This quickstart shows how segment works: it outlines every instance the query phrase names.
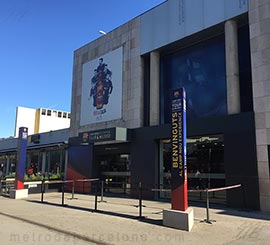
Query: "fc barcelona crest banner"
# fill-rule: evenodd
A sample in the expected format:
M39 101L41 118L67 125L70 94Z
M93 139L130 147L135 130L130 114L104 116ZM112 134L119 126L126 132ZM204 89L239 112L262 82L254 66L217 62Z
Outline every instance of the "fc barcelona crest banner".
M122 47L117 49L95 59L88 62L83 65L82 80L81 114L80 121L80 126L95 123L108 121L112 120L121 119L122 115L122 51L123 53Z

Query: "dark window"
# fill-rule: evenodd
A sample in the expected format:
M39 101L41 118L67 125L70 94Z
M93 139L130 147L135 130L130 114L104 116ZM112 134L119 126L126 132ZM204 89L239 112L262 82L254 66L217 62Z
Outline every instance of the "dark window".
M223 135L207 135L205 136L200 136L189 138L187 140L187 160L188 182L188 189L200 189L220 187L225 187L225 175L224 152L224 139ZM172 154L171 147L171 143L169 139L160 141L160 167L159 171L160 175L159 183L161 188L167 189L171 189L171 173L172 163L171 158ZM212 202L224 202L226 199L226 191L218 192L218 200L211 199ZM189 193L189 199L198 201L202 200L200 195L197 193ZM161 192L160 197L170 197L170 195Z
M46 109L42 109L42 110L41 114L44 115L46 115Z
M180 87L184 87L187 95L187 119L190 120L203 117L221 115L225 115L227 111L226 86L225 53L224 36L220 36L185 49L173 54L162 57L161 62L161 94L160 98L161 118L161 123L168 123L170 119L170 107L172 91Z
M240 89L241 112L253 111L252 92L252 81L251 68L250 47L249 26L247 25L242 27L238 30L238 43L239 65L239 71Z
M144 57L144 126L149 126L149 125L150 117L149 119L150 113L150 59L149 55Z

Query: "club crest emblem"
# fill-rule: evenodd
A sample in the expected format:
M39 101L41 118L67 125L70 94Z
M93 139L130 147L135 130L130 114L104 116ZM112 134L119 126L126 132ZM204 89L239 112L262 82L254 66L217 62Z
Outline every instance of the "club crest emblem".
M174 97L177 98L179 95L179 91L175 91L174 93Z
M112 71L110 70L109 69L107 64L103 62L103 58L99 58L99 63L97 67L94 71L94 74L91 80L90 91L90 99L92 99L93 105L99 113L97 112L99 115L102 109L102 114L106 112L105 108L104 110L104 105L106 105L109 103L109 99L111 94L113 90L112 77Z

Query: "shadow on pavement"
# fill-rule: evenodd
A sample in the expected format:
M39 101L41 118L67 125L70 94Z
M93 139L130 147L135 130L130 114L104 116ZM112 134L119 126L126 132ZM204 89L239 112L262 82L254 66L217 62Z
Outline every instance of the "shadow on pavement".
M93 212L107 215L130 219L136 219L142 222L162 226L162 219L152 219L145 217L140 217L136 215L124 214L122 213L103 210L95 210L94 208L90 208L82 207L71 205L65 205L63 206L59 203L53 203L44 201L43 204L41 201L35 200L26 200L29 202L48 205L52 206L61 207L67 208L75 210L79 210L89 212ZM237 216L245 218L250 218L262 220L270 220L270 213L258 211L257 210L239 209L235 209L226 207L226 205L222 204L210 204L210 208L209 210L217 215L224 215ZM206 210L206 206L205 203L193 201L189 201L189 205L193 207L205 208ZM116 205L123 205L123 203L121 203L109 202ZM133 205L127 204L127 206L135 206ZM194 217L194 220L200 221L199 220Z
M33 200L26 200L29 202L40 204L53 206L66 208L75 210L79 210L83 211L96 213L113 216L124 218L137 220L141 222L159 226L163 226L163 222L162 219L152 219L142 216L142 217L131 215L118 213L110 211L100 210L96 210L89 208L81 207L70 205L66 205L62 206L61 204L56 203L52 203L44 201L43 204L41 201Z
M84 211L98 213L107 215L120 217L123 218L132 219L136 219L141 220L141 218L137 216L133 215L117 213L116 212L101 210L96 210L89 208L82 207L70 205L62 205L57 203L53 203L44 201L43 204L41 201L33 200L27 200L27 202L30 202L40 204L53 206L66 208L75 210L79 210ZM143 217L142 218L143 220Z
M239 216L245 218L250 218L262 220L270 220L270 213L262 212L254 210L239 210L229 209L228 207L228 209L217 212L217 214L224 215Z

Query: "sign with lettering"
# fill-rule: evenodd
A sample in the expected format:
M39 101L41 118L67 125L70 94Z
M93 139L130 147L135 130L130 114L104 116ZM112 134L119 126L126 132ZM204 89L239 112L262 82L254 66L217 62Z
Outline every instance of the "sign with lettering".
M103 142L114 141L123 142L127 141L127 129L125 128L116 127L114 128L110 128L92 131L87 132L79 133L80 143L84 143L82 144L89 143Z
M101 142L115 140L115 128L111 128L107 129L94 131L91 131L89 134L89 141L92 142Z
M28 132L28 128L24 127L20 127L22 128L19 128L18 148L17 151L17 159L16 172L15 189L17 190L24 189L24 180L25 168L26 160L27 144Z
M172 180L172 209L177 210L184 211L188 208L187 191L187 176L186 153L186 95L184 87L173 91L172 95L171 110L171 134L172 164L171 170Z

